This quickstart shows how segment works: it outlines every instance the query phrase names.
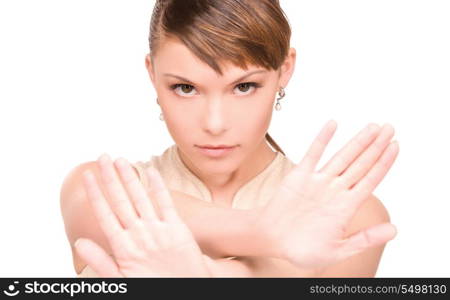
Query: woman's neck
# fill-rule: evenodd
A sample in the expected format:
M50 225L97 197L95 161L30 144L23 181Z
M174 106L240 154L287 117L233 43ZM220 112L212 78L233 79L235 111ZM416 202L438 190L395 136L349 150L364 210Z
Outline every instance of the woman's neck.
M227 174L216 174L212 175L207 173L202 170L197 170L183 159L180 154L180 158L189 170L194 174L203 182L210 192L214 202L223 204L230 206L232 200L235 194L240 188L270 165L278 154L272 150L264 138L259 148L246 159L237 169Z

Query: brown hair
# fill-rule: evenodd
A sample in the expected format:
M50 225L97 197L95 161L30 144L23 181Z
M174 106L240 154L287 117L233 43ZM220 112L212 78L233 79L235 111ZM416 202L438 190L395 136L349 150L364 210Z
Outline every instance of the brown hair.
M164 37L174 37L179 40L202 61L206 63L219 74L223 75L220 62L227 61L243 69L247 69L247 63L265 68L269 70L278 70L287 56L290 46L291 29L286 16L281 8L278 0L157 0L151 18L149 39L150 53L152 60L158 48L158 42ZM275 150L285 154L268 133L265 134L266 139Z

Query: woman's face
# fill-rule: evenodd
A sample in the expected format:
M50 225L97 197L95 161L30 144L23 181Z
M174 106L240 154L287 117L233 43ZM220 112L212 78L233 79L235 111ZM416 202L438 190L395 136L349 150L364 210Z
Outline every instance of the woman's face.
M230 64L224 64L223 76L219 76L213 69L193 55L187 47L179 41L172 39L166 39L160 45L157 53L153 58L153 67L150 62L150 55L146 59L146 65L157 94L159 103L169 132L182 153L195 167L208 173L228 173L233 171L249 158L259 153L265 146L265 135L270 124L276 93L280 86L280 79L278 71L269 71L260 67L252 66L245 70ZM216 146L220 145L235 146L232 150L223 155L213 156L204 153L199 146L208 145Z

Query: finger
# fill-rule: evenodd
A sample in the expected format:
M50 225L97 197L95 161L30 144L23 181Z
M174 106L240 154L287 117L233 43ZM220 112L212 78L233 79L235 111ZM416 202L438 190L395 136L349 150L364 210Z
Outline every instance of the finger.
M340 261L359 253L364 251L372 247L379 246L391 240L396 236L397 232L396 228L393 224L389 223L382 223L360 231L352 235L344 241L338 250L337 256L337 260Z
M394 134L394 128L389 124L385 124L382 128L380 133L377 137L375 141L347 168L341 176L343 181L350 187L351 187L359 181L373 166L380 157L385 149L389 143Z
M162 220L172 222L182 221L181 220L176 211L173 201L169 192L161 176L157 170L153 167L149 167L146 171L149 179L149 192L151 197L156 201L160 215Z
M91 170L88 170L83 173L83 182L86 192L89 201L96 217L102 230L109 241L111 242L114 235L121 231L123 229L116 216L111 209L100 188Z
M90 239L81 238L76 241L74 246L75 246L76 251L82 260L88 264L92 269L99 277L124 277L120 272L118 267L113 258L106 253L104 249Z
M337 176L341 174L356 157L372 142L379 130L379 126L371 122L352 139L338 152L328 161L326 165L321 168L319 172L329 174L333 176Z
M98 162L101 173L102 181L106 188L106 191L108 195L108 200L110 201L111 207L118 217L124 228L130 228L138 216L118 176L110 158L108 154L104 154L99 157Z
M320 159L327 145L331 139L335 132L337 127L337 123L333 120L329 120L326 124L321 130L318 135L309 148L301 161L296 168L299 170L307 172L312 172L315 170L316 166Z
M142 219L149 221L153 220L158 219L154 208L151 202L145 189L136 174L127 160L123 158L120 158L115 161L116 166L119 171L119 174L130 197L133 202L135 208Z
M380 158L370 171L355 185L350 189L350 199L354 200L356 208L360 204L363 199L367 199L373 191L383 179L389 170L392 166L398 154L399 150L398 143L397 141L392 141L386 148Z

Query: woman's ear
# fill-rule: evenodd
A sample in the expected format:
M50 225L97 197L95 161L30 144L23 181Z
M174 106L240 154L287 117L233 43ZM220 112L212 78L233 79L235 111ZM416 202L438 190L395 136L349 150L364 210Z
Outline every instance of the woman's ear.
M280 68L280 77L279 82L281 87L286 87L290 79L291 78L295 68L296 56L296 52L295 48L290 48L285 60Z
M155 85L155 79L153 66L150 53L148 53L145 58L145 65L152 83L153 85L154 87Z

